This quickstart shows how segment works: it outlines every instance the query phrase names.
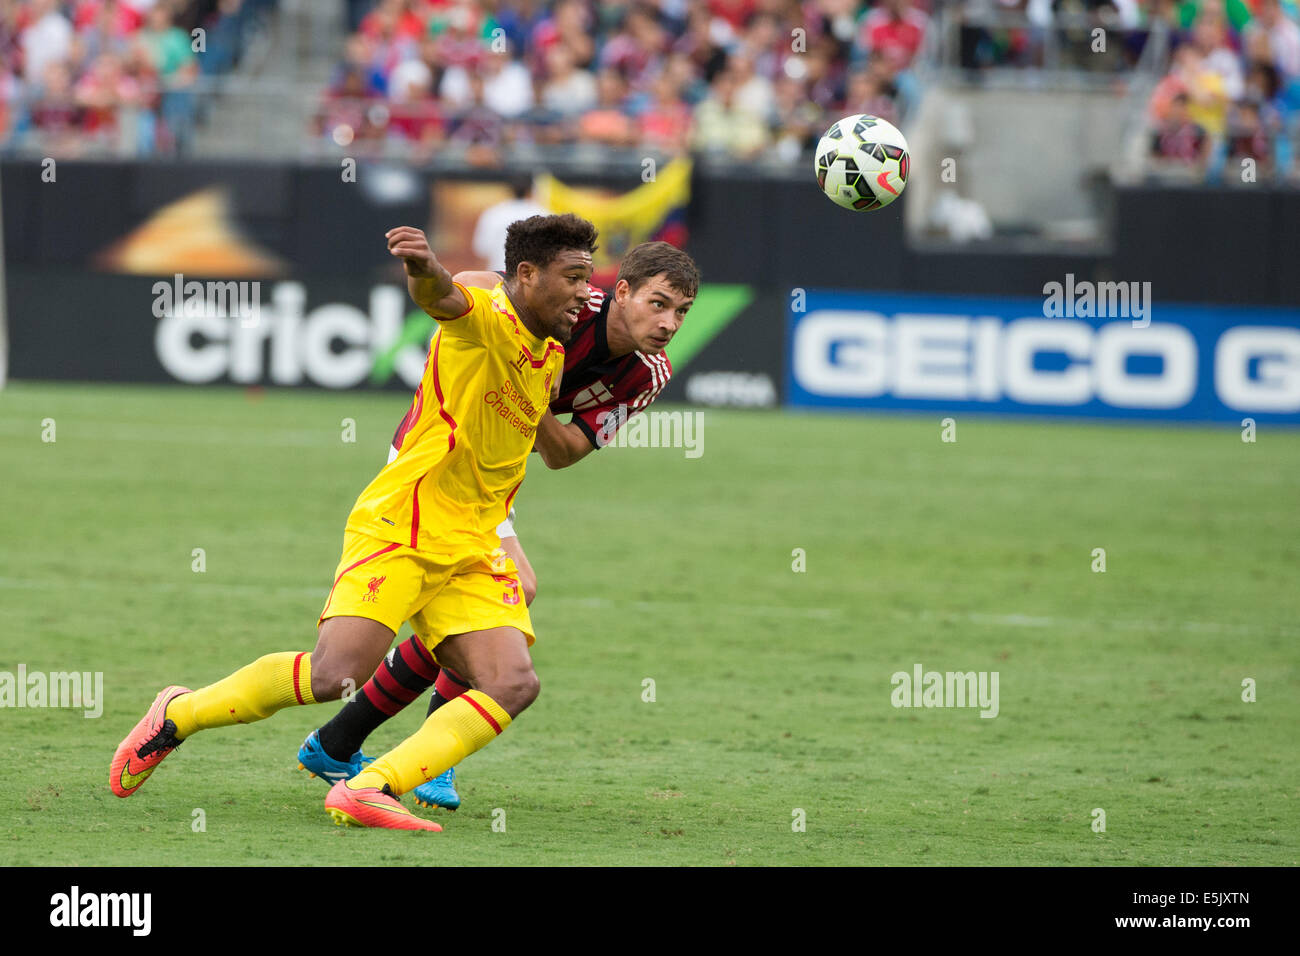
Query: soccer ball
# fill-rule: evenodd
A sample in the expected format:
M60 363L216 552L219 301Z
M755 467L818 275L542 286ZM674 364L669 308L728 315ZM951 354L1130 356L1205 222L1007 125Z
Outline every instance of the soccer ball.
M817 145L814 160L818 184L829 199L845 208L860 211L875 210L888 205L900 195L906 184L910 168L910 160L907 143L901 132L890 123L875 116L857 114L840 119L828 129Z

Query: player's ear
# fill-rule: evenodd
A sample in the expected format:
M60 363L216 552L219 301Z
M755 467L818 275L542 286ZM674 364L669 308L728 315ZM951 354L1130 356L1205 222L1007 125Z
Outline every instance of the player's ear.
M532 282L535 278L537 270L534 264L530 262L525 261L518 264L515 277L518 282L528 284Z
M631 293L630 283L625 279L619 279L616 283L614 291L615 299L620 305L624 304Z

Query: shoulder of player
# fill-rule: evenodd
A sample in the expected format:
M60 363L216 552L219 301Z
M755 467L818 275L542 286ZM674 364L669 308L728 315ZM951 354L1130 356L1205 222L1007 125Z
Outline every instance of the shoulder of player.
M553 338L547 338L540 344L518 318L511 303L502 286L498 286L491 290L476 290L482 297L484 313L495 321L491 323L512 349L517 344L534 364L534 368L539 368L554 356L557 363L562 369L566 352L565 347Z
M478 315L493 320L493 324L508 330L516 329L520 323L502 286L498 286L491 290L473 287L467 288L466 292L471 301L471 310Z
M521 344L520 337L521 324L501 286L489 290L472 286L467 287L459 284L470 304L462 315L442 323L443 331L457 338L491 349L504 349L515 355L517 343Z
M648 355L637 351L632 353L632 357L638 359L638 363L644 371L644 377L663 383L667 382L671 377L673 373L671 362L666 353L660 352L654 355Z
M628 365L626 373L618 378L615 393L618 401L645 406L654 400L672 376L671 364L666 354L647 355L635 350L623 359Z

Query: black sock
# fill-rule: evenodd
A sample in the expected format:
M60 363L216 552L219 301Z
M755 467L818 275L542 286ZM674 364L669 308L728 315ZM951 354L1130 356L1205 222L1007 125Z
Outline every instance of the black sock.
M415 699L434 682L438 675L438 667L421 641L414 636L397 648L380 665L374 675L338 713L318 731L323 752L335 760L348 761L372 731Z
M429 706L426 717L433 714L439 707L460 695L470 688L469 683L448 668L443 667L434 684L434 692L431 696Z

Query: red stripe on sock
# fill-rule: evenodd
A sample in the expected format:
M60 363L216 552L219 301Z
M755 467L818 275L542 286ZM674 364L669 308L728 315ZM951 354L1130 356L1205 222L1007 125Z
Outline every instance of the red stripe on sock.
M458 682L451 675L447 668L443 668L436 679L434 686L437 693L446 700L455 699L469 689L468 685Z
M386 663L381 665L369 683L373 683L399 702L404 704L409 703L419 695L420 691L409 688L403 685L391 671Z
M413 637L399 646L399 653L406 665L416 674L425 680L432 681L436 679L440 670L418 637Z
M305 705L306 703L301 691L300 681L301 663L302 659L308 652L301 652L294 658L293 669L293 688L298 705Z
M502 729L496 720L476 701L468 696L464 696L464 700L471 704L489 724L498 736L502 731Z
M372 679L363 686L360 693L377 709L389 717L395 716L402 709L402 705L393 702Z

